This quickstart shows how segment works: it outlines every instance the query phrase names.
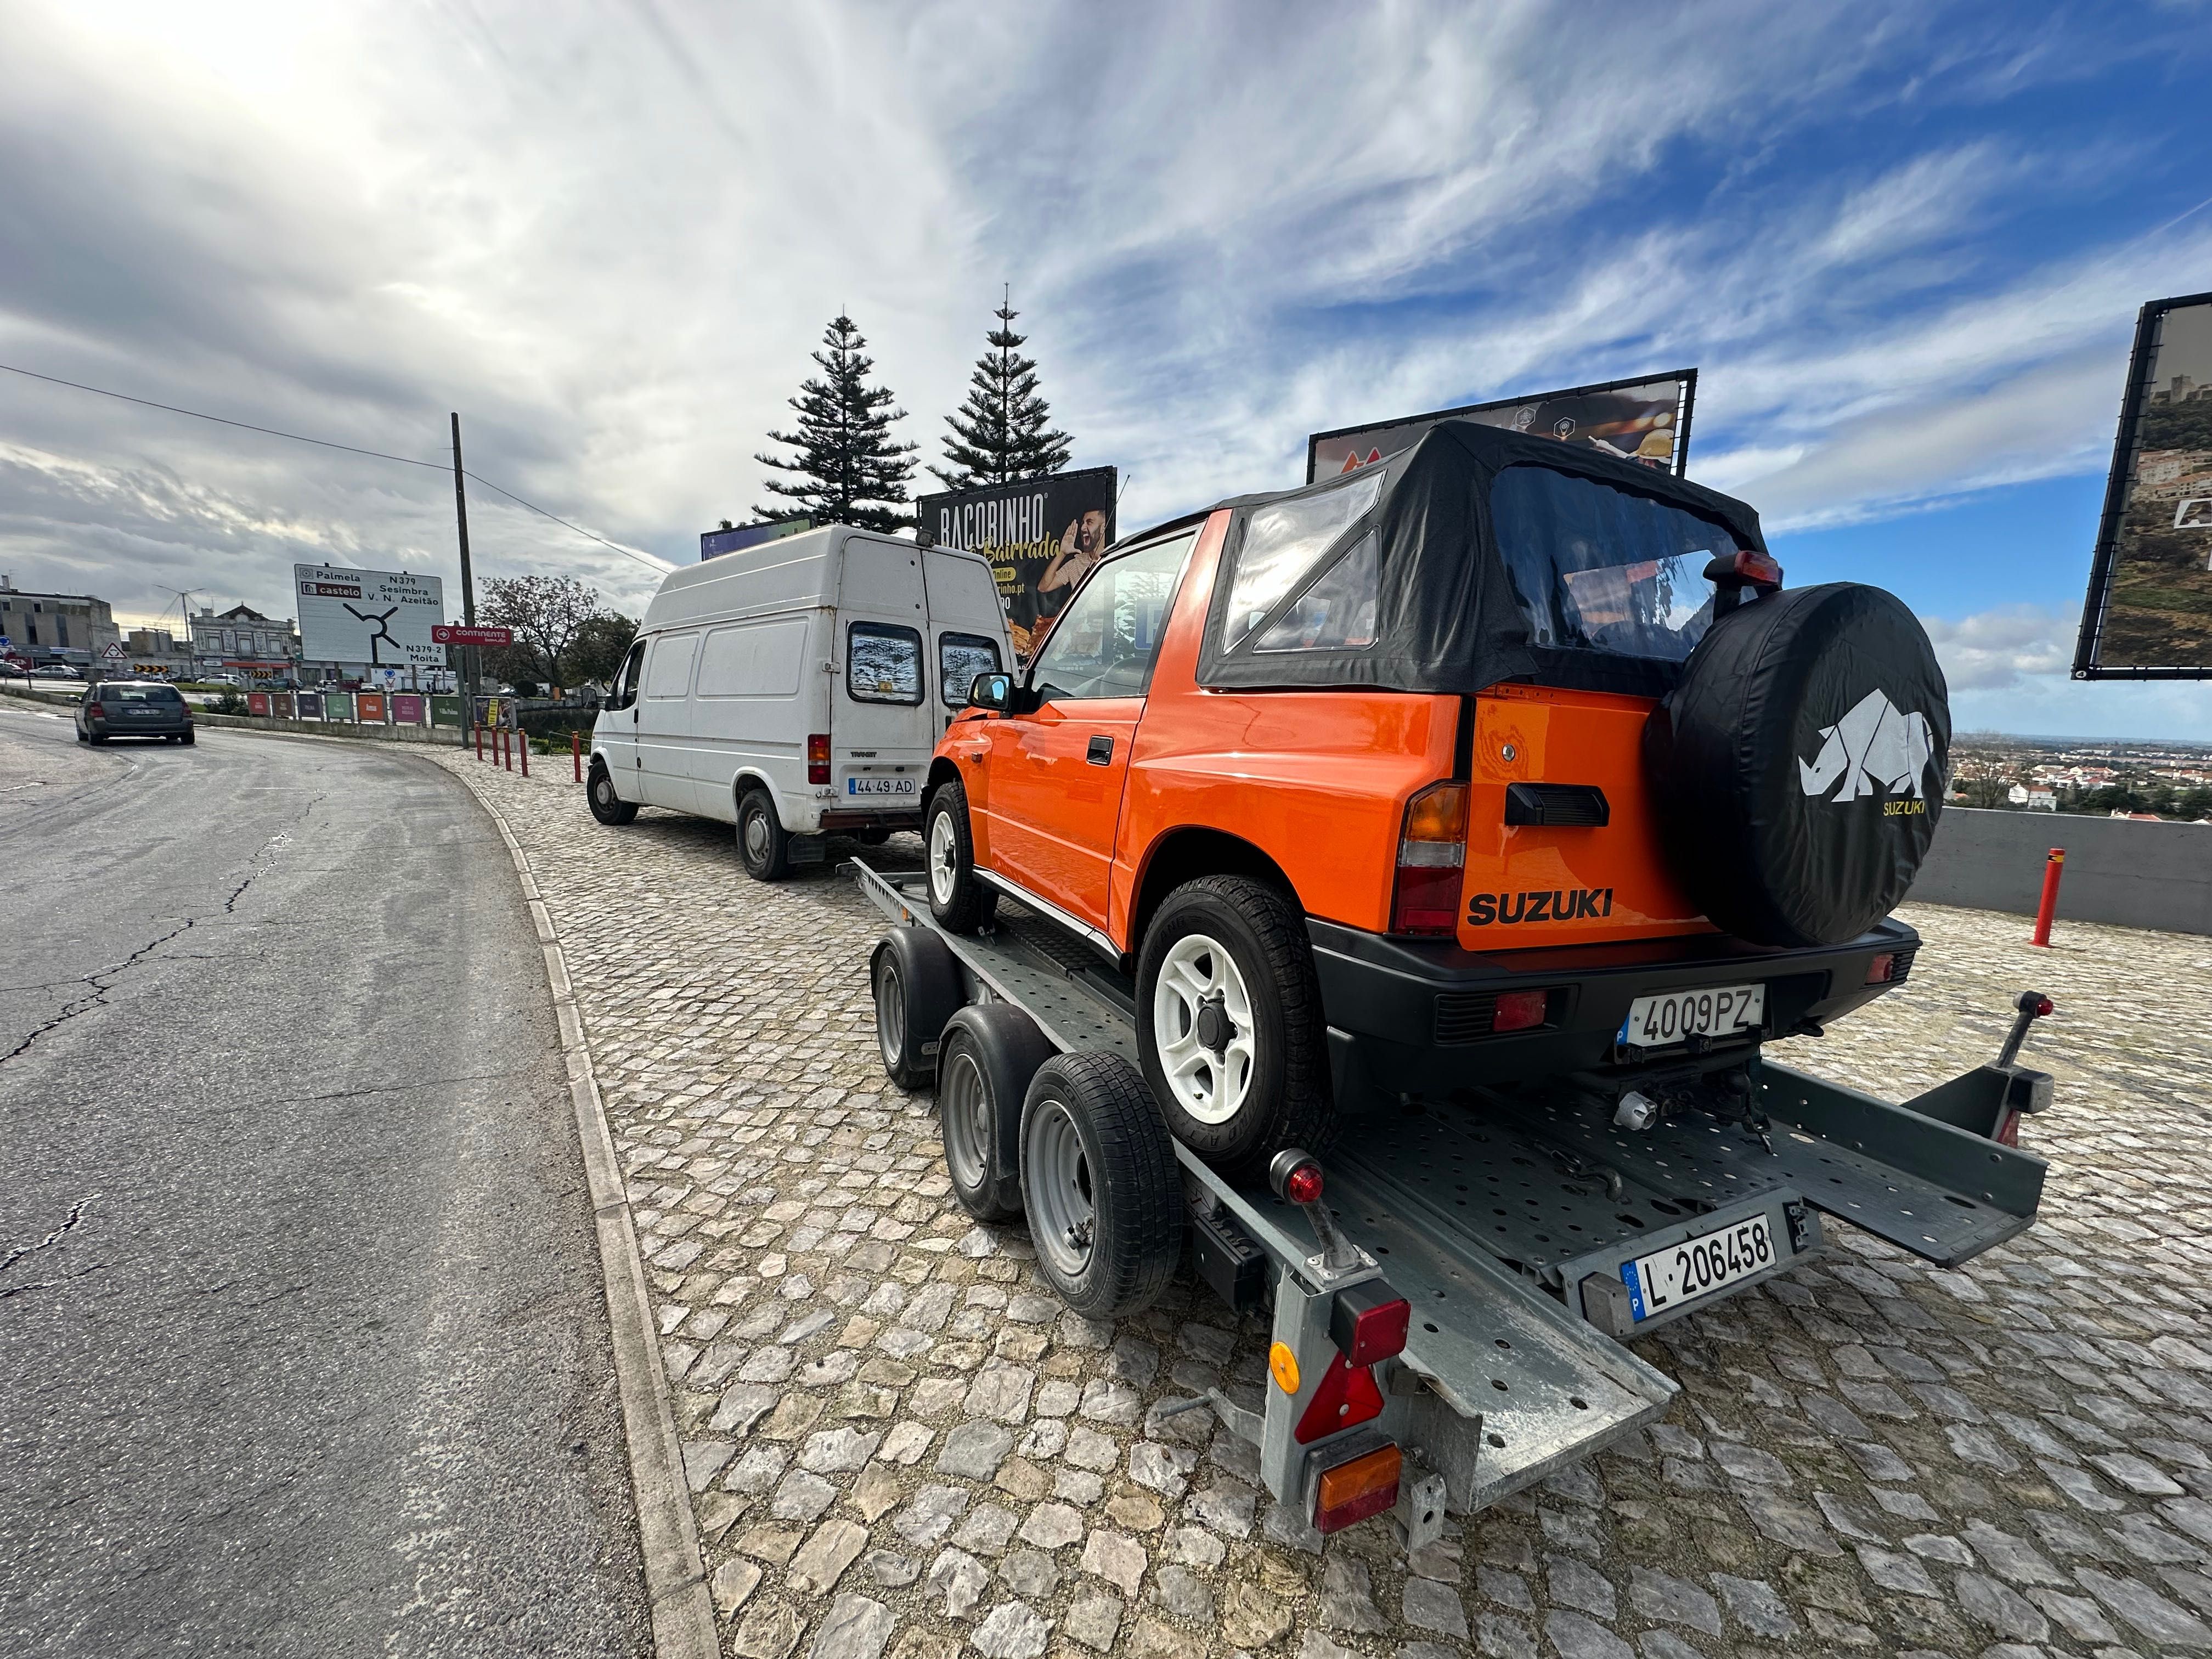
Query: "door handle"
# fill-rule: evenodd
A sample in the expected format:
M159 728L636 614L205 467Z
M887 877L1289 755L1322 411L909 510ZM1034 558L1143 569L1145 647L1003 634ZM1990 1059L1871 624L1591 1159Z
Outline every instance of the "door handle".
M1101 766L1110 764L1115 740L1110 735L1092 735L1088 740L1086 760L1088 763Z

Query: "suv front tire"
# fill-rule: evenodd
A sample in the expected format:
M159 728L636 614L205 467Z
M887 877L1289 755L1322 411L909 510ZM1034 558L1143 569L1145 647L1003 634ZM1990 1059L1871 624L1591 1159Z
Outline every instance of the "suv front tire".
M1213 875L1188 883L1169 894L1146 929L1139 956L1136 1005L1144 1074L1174 1135L1227 1176L1257 1178L1277 1152L1291 1146L1323 1149L1334 1119L1320 996L1301 912L1279 890L1248 877Z
M969 806L963 787L957 779L943 783L932 796L924 830L927 873L931 911L936 921L949 932L965 935L988 922L995 908L995 892L984 885L975 872Z

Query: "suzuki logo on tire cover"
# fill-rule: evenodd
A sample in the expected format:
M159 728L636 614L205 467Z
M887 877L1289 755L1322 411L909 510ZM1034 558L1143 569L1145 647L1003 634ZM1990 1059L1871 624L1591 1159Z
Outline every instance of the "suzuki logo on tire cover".
M1934 751L1930 725L1923 714L1899 711L1882 690L1870 691L1834 725L1822 729L1823 745L1812 763L1798 762L1804 795L1843 800L1888 792L1921 798L1923 775Z

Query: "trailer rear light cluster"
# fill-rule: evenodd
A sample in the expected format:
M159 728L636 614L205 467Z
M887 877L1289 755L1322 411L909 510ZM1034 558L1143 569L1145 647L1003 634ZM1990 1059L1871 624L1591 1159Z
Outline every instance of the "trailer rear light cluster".
M1313 1522L1316 1530L1326 1534L1392 1509L1397 1502L1402 1465L1401 1449L1392 1443L1322 1471L1318 1478Z
M816 785L826 785L831 781L831 762L830 738L829 734L811 734L807 738L807 782Z
M1468 825L1468 785L1459 781L1443 781L1420 791L1407 804L1396 864L1392 908L1393 933L1449 936L1456 929Z
M1331 1308L1331 1338L1349 1366L1366 1367L1403 1352L1410 1327L1410 1304L1382 1281L1375 1280L1340 1291Z

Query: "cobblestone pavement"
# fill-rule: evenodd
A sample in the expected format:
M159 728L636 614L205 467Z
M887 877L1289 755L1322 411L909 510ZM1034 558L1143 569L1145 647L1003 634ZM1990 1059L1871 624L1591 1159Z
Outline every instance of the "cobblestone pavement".
M671 1387L726 1651L750 1659L915 1659L1198 1656L1666 1659L1788 1653L2101 1656L2212 1650L2212 1326L2200 1311L2212 1158L2203 1132L2212 1025L2212 941L2061 923L2057 950L2031 951L2021 918L1922 907L1905 913L1927 938L1909 988L1820 1042L1787 1044L1790 1060L1898 1098L1995 1055L2011 995L2031 985L2057 1000L2027 1055L2057 1075L2057 1104L2027 1134L2053 1165L2039 1224L1960 1272L1936 1272L1840 1224L1824 1258L1638 1346L1685 1390L1664 1423L1474 1519L1409 1562L1378 1523L1322 1542L1258 1491L1254 1456L1201 1411L1161 1421L1152 1407L1218 1382L1257 1394L1265 1337L1186 1277L1147 1315L1107 1328L1066 1314L1037 1279L1022 1233L974 1227L950 1199L929 1102L892 1088L878 1062L864 966L878 915L827 869L770 889L744 877L726 827L651 811L619 830L597 826L566 773L526 781L453 755L443 763L500 805L528 852L568 954L653 1279Z

